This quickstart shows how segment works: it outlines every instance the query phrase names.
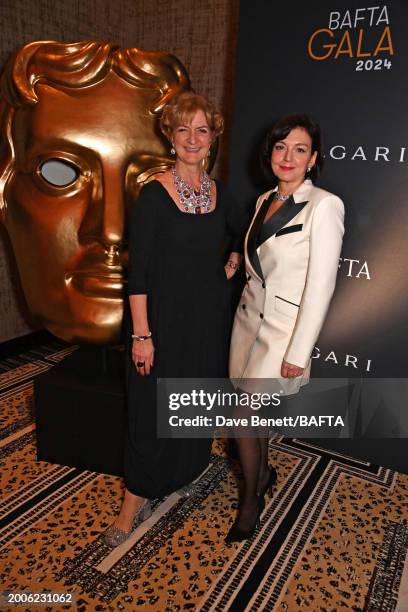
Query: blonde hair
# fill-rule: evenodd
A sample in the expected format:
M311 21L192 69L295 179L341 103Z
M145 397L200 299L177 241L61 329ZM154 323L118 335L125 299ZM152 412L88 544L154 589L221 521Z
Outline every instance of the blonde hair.
M191 91L187 91L179 94L166 104L160 118L160 129L170 142L172 133L177 126L184 124L189 124L196 112L200 110L204 112L209 126L213 133L213 137L216 138L223 132L224 122L222 115L204 96L195 93Z

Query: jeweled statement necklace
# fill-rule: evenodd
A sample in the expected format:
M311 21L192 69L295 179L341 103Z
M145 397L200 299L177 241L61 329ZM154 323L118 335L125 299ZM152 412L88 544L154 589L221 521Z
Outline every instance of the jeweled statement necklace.
M211 190L211 180L205 171L202 172L200 179L200 188L195 188L191 186L179 176L177 174L174 167L172 171L174 184L182 210L187 213L198 214L209 212L211 208L211 198L210 194Z
M283 202L290 198L292 194L283 195L281 194L280 193L278 189L275 193L275 199L276 199Z

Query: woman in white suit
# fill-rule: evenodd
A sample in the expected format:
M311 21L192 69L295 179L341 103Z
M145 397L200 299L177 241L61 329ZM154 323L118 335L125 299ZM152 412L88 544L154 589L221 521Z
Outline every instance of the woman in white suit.
M247 379L278 379L284 396L297 393L302 385L308 382L312 351L326 316L335 286L344 229L344 207L340 198L322 189L315 187L313 183L322 165L320 128L308 115L290 115L280 120L268 132L262 153L263 165L271 172L274 188L261 195L257 200L256 209L245 240L245 255L247 282L235 315L230 352L230 377L238 380L238 386L247 390L255 383ZM244 480L244 488L237 519L226 538L227 542L242 540L253 535L264 505L264 495L276 480L276 470L268 467L267 452L267 439L253 438L236 438Z

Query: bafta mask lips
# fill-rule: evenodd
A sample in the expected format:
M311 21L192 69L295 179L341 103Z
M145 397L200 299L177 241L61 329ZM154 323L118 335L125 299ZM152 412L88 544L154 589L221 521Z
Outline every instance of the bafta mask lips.
M122 300L125 281L122 273L117 271L113 273L112 268L106 268L105 272L93 269L87 270L82 270L66 274L65 279L66 286L71 286L77 291L86 296Z

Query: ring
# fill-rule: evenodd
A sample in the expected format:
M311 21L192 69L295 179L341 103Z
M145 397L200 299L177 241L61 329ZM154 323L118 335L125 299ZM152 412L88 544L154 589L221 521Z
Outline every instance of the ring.
M136 365L138 366L136 367L143 367L145 364L145 362L138 361Z

